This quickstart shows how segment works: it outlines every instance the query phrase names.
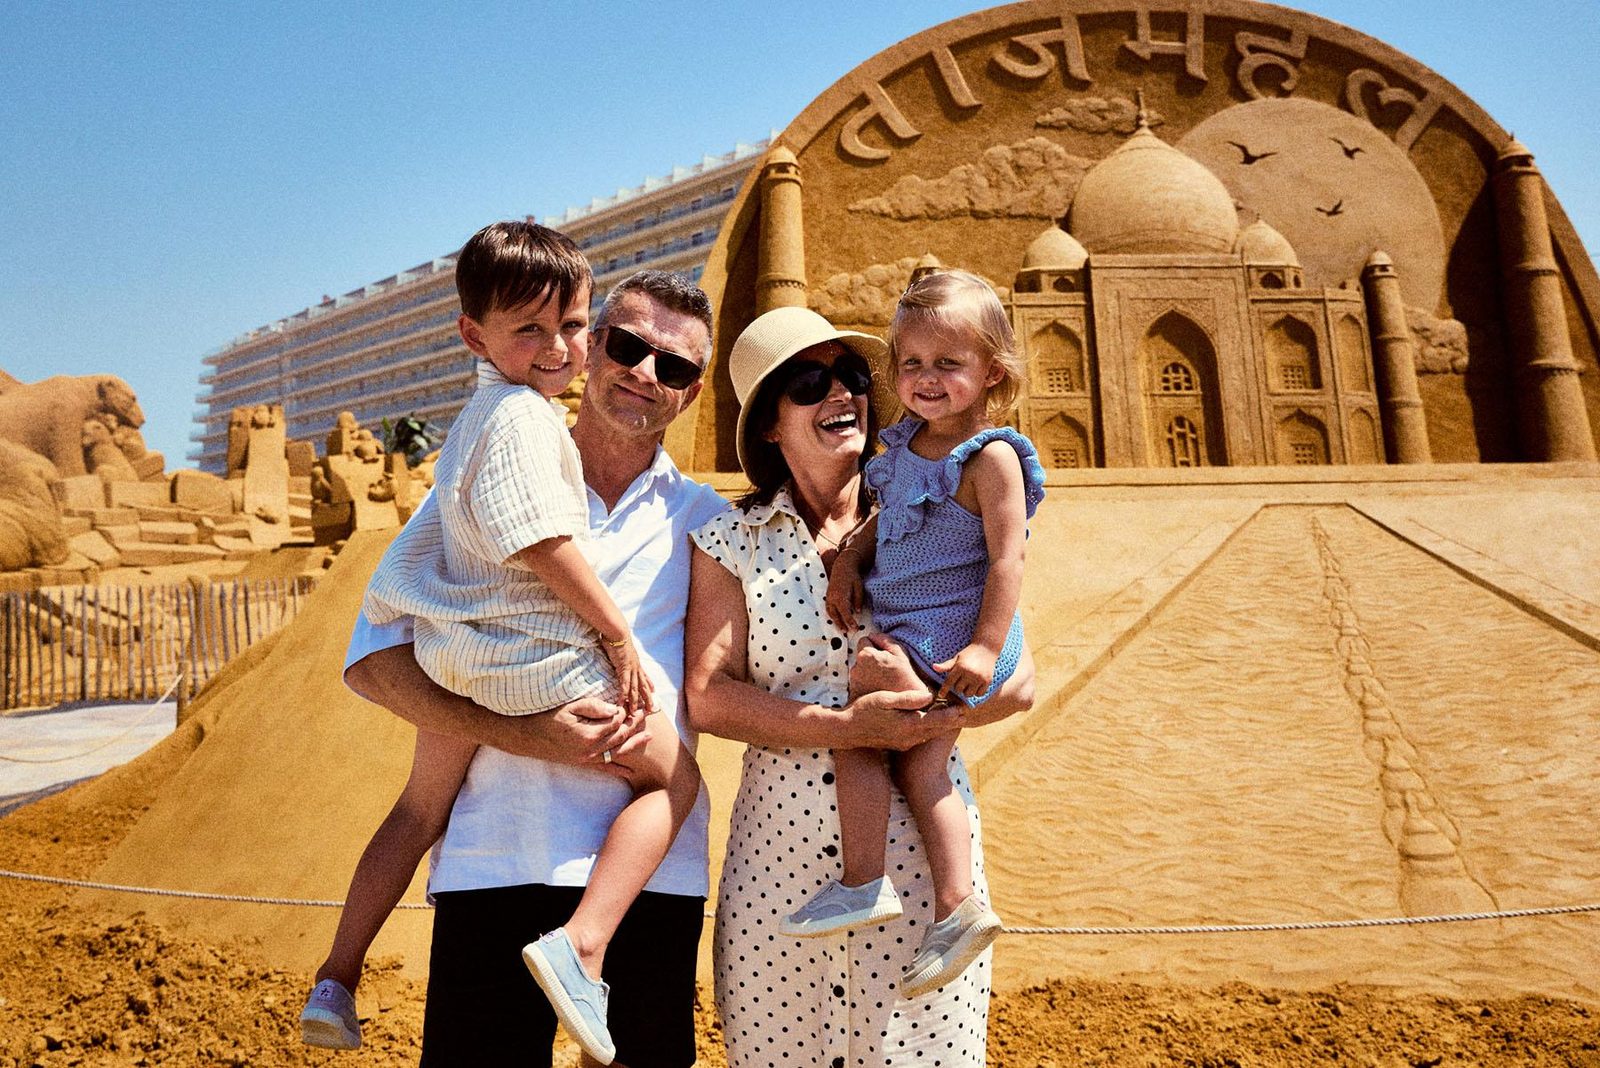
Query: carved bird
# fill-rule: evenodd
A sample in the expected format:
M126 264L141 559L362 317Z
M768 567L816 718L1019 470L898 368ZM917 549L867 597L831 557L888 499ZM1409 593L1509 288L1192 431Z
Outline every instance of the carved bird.
M1241 163L1246 166L1254 164L1262 160L1278 154L1275 150L1261 153L1253 153L1244 145L1237 142L1230 141L1226 142L1241 151Z
M1329 208L1316 207L1315 210L1330 218L1342 214L1343 210L1343 202L1342 199Z
M1353 160L1357 155L1365 150L1360 146L1353 146L1345 144L1340 138L1330 136L1330 140L1334 141L1341 149L1347 158Z

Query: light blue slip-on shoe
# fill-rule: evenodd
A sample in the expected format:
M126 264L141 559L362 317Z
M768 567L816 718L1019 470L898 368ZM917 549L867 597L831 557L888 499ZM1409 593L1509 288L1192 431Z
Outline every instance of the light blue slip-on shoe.
M780 933L800 938L819 937L857 928L884 923L901 916L902 909L897 891L886 876L856 887L849 887L838 881L828 883L797 910L783 919L779 925Z
M302 1042L307 1045L327 1049L352 1050L361 1047L361 1035L354 997L349 990L336 980L324 979L315 986L300 1016Z
M525 963L552 1005L561 1024L587 1054L602 1065L609 1065L615 1057L615 1048L607 1028L608 984L590 978L581 963L564 928L558 928L524 947L522 954Z

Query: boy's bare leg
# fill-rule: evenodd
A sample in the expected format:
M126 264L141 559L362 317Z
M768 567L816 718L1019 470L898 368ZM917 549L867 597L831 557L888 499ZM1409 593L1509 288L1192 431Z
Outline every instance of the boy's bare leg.
M839 816L843 867L841 882L848 887L858 887L885 876L885 846L889 819L891 782L885 752L875 749L834 750L835 784Z
M460 738L418 730L410 775L402 793L369 842L353 874L330 954L316 973L316 982L332 977L352 992L357 988L367 950L410 883L424 854L444 831L454 801L477 746Z
M600 979L606 949L624 915L660 865L697 798L701 780L697 764L682 743L669 717L654 712L646 723L651 737L639 759L632 764L629 780L636 794L614 821L597 856L579 906L564 927L583 966L592 979Z
M950 780L948 762L959 732L953 731L924 742L899 755L895 761L894 778L905 796L923 840L935 888L934 920L943 920L974 892L971 871L971 829L965 804Z

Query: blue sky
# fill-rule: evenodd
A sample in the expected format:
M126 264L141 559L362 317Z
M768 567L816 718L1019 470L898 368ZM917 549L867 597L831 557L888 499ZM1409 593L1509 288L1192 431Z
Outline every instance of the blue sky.
M819 0L773 5L730 1L574 4L458 3L77 3L13 0L0 5L0 368L27 382L54 374L119 373L134 386L150 419L146 436L173 468L184 464L203 355L245 331L451 250L488 219L531 214L542 217L780 129L832 82L884 46L980 6L944 0ZM1293 6L1348 24L1413 56L1458 86L1528 145L1591 250L1600 250L1600 31L1600 0L1306 0Z

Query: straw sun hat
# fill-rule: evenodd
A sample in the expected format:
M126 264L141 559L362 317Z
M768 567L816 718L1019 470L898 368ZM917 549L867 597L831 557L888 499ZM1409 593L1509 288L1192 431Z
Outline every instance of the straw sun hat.
M752 321L736 339L729 358L729 372L740 407L736 430L736 449L741 466L748 471L744 452L746 422L751 403L765 380L786 361L806 348L828 341L838 341L865 359L874 372L870 401L881 423L887 420L894 398L886 377L888 347L884 341L870 334L838 330L819 314L804 307L783 307L766 312Z

